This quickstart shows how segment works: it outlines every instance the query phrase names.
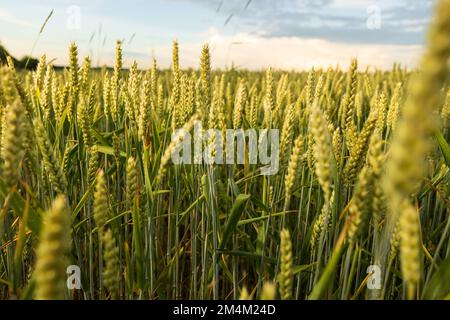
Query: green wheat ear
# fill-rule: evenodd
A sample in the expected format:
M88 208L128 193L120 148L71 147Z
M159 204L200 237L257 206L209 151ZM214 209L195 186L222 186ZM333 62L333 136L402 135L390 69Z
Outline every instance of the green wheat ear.
M176 119L173 119L173 123L177 129L176 125L180 125L177 121L179 117L179 110L180 108L179 103L181 91L181 74L179 66L179 51L178 42L175 40L172 47L172 64L173 82L171 95L170 100L170 107L174 113L173 117ZM177 119L175 115L178 117Z
M89 152L88 174L88 180L89 186L93 183L96 177L97 172L98 168L98 163L99 159L98 148L95 144L94 146L90 147Z
M121 75L123 63L122 50L122 45L121 41L116 41L115 56L115 63L114 68L113 75L110 81L111 101L110 110L113 121L117 121L119 110L119 100L121 84Z
M54 73L52 65L48 64L46 70L44 79L42 92L40 96L40 101L41 109L43 113L44 117L44 119L48 119L50 115L51 109L51 97L53 78L53 73Z
M247 98L247 94L246 85L245 81L241 80L239 84L238 93L236 98L236 102L234 107L233 124L233 129L237 129L241 128L242 124L242 119L244 112Z
M421 73L416 75L411 84L410 90L390 148L390 158L387 165L386 186L389 199L391 215L391 229L400 215L400 230L401 238L400 253L403 277L405 281L408 299L415 299L422 270L421 266L422 260L418 252L421 252L421 230L420 223L414 208L410 201L411 195L418 190L424 177L425 169L425 157L429 150L428 138L433 132L436 126L433 116L441 102L441 90L448 76L448 60L450 56L450 39L448 35L450 31L450 0L440 0L437 5L434 20L429 31L427 47L421 61Z
M321 212L314 223L311 237L310 242L311 250L315 250L317 242L319 242L321 235L329 229L331 225L330 218L330 211L333 206L334 196L334 190L331 195L329 203L325 203L322 207Z
M284 211L289 209L290 200L292 195L294 184L295 184L302 158L303 136L300 135L295 139L293 148L289 160L287 171L285 178L285 198Z
M347 240L351 242L355 241L357 237L365 226L369 216L371 205L373 186L373 171L369 166L365 166L360 172L354 194L349 207L349 214L347 220L348 225L347 234Z
M286 165L288 157L288 155L291 151L292 138L294 133L294 127L295 129L294 123L296 115L297 115L296 110L296 104L290 104L287 108L281 131L280 148L280 152L281 162L282 166Z
M60 300L65 298L66 286L65 277L66 279L66 268L68 264L66 255L69 253L71 246L71 239L70 216L67 209L64 196L60 195L54 201L51 208L45 215L39 245L36 252L36 267L35 271L36 287L35 298L39 300Z
M29 116L33 115L34 111L32 104L30 100L29 95L27 92L24 88L21 82L18 74L15 69L14 62L10 56L7 57L7 62L9 73L11 80L14 85L15 89L16 89L21 102L26 110L26 114Z
M281 254L280 252L281 264L281 270L279 276L279 287L281 298L284 300L288 300L292 298L293 280L293 261L292 244L289 231L287 229L283 229L280 233L280 246Z
M317 103L314 104L310 111L310 129L313 136L314 137L313 152L315 167L315 171L319 181L319 183L325 195L325 199L329 199L331 191L333 165L331 156L333 155L333 151L331 138L325 118Z
M118 292L119 270L120 265L119 258L119 250L117 246L116 247L116 242L112 234L111 228L103 232L102 240L104 247L103 253L103 257L105 262L105 266L103 270L103 282L105 286L108 290L111 295L111 299L116 299Z
M276 291L277 293L276 285L272 282L264 282L260 297L260 300L274 300L276 297Z
M441 115L443 122L444 129L445 128L450 128L450 87L447 92L446 98L442 108L441 111Z
M364 162L369 144L370 138L375 128L377 122L378 116L378 110L373 110L375 111L371 111L368 118L364 124L363 128L359 134L346 143L349 149L349 156L344 169L345 182L349 185L354 181L358 174L364 164Z
M126 172L127 176L126 186L127 202L129 207L131 208L133 204L136 195L137 189L137 177L136 162L134 158L130 157L127 162Z
M33 122L35 129L35 133L38 145L42 155L42 159L44 168L55 192L59 194L64 194L67 189L67 181L65 177L60 164L54 152L49 139L46 131L43 126L42 122L37 118Z
M160 166L156 178L156 182L160 182L166 173L167 167L171 158L172 153L174 150L183 139L185 135L179 134L175 139L171 141L169 145L168 145L161 158ZM190 118L182 128L184 132L188 132L192 130L194 126L196 121L199 119L199 115L195 114Z
M46 60L46 56L45 54L40 56L38 64L36 68L36 70L33 75L34 84L36 91L40 91L42 88L44 77L46 70L47 61Z
M91 68L91 60L89 56L88 56L84 58L84 59L80 72L81 73L80 86L83 91L86 91L88 87L89 81L89 75Z
M268 127L273 121L272 117L274 116L274 111L276 102L275 99L275 92L274 86L273 73L271 68L268 68L266 72L265 82L264 105L264 121L263 119L264 124Z
M152 99L152 82L147 80L143 81L143 96L140 103L139 110L140 110L138 120L139 121L138 126L139 136L145 143L145 139L148 134L149 126L151 117L153 100Z
M418 211L409 203L405 202L400 215L399 226L401 268L404 282L405 282L407 290L407 298L412 299L416 294L416 290L418 287L421 276L422 250L421 229Z
M91 131L91 118L89 114L89 106L86 102L82 102L80 105L78 114L78 118L79 124L82 130L83 141L87 149L91 146L93 141Z
M98 230L100 234L109 217L108 198L108 194L106 186L106 183L104 175L103 170L100 170L97 174L96 186L94 196L94 211L93 213L95 222L97 226Z
M20 102L17 99L12 105L8 106L5 118L4 129L4 133L2 137L2 156L3 160L2 173L3 178L8 187L13 187L17 181L19 174L19 163L22 157L23 151L22 149L24 117L25 110Z
M241 290L239 300L252 300L252 298L246 287L244 286Z
M69 82L70 86L69 107L70 105L69 112L69 120L73 121L76 113L77 105L79 97L80 87L79 73L78 66L78 49L76 43L72 42L69 48L69 66L70 78Z
M211 102L211 96L212 92L211 87L211 65L209 47L206 43L202 48L201 55L201 94L202 98L201 101L202 105L202 109L203 121L207 121L207 111L209 110Z
M152 94L151 92L152 98L152 103L154 107L155 109L158 103L157 97L158 95L157 90L158 92L158 71L157 60L154 58L153 57L150 80L151 82L151 86Z

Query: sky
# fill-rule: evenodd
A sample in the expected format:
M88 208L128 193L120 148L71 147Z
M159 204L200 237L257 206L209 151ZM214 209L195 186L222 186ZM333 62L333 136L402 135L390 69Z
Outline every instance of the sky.
M204 43L210 44L213 68L235 67L256 70L270 67L288 70L308 69L312 67L347 66L352 57L357 57L361 68L390 68L395 61L410 67L415 66L426 38L426 31L436 0L128 0L124 1L100 0L0 0L0 43L6 47L12 55L19 57L32 53L33 57L43 54L56 65L67 65L69 42L74 41L78 44L80 59L88 54L95 65L112 65L114 60L114 48L116 40L123 40L125 67L136 60L141 68L148 68L154 56L162 68L170 67L172 40L178 40L180 49L180 63L182 68L198 67L201 48ZM53 9L52 15L38 38L39 31L46 18Z

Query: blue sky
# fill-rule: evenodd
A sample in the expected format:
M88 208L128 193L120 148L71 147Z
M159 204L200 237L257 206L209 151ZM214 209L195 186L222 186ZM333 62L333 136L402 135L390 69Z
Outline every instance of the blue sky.
M424 0L197 0L129 0L125 1L89 0L43 0L39 1L23 0L1 0L0 5L0 40L16 57L30 53L42 22L53 8L54 13L40 37L33 54L37 56L44 53L57 64L65 64L67 60L67 49L70 41L77 41L81 56L90 55L95 64L112 64L115 39L124 39L124 56L127 65L136 59L141 67L148 67L154 55L162 67L170 67L170 50L172 40L177 39L180 44L180 59L183 67L194 67L198 65L200 48L203 43L210 43L212 51L213 66L223 68L233 63L242 68L258 69L270 66L287 69L301 69L313 66L346 65L352 56L358 56L361 65L388 68L395 60L413 67L424 42L426 27L429 22L434 1ZM368 28L368 21L379 21L377 28Z

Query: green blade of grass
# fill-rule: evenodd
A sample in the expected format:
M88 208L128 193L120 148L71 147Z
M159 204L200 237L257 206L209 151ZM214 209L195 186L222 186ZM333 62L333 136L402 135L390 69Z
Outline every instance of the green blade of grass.
M227 222L224 231L221 244L219 245L220 249L224 249L227 245L235 228L236 228L238 222L251 196L247 194L241 194L237 196L232 208Z

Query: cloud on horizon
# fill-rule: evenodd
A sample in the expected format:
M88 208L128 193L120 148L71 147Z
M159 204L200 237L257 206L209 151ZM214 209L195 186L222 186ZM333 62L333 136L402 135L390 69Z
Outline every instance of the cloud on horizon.
M321 39L316 39L297 37L274 37L268 38L253 34L243 33L232 35L226 35L219 32L215 29L211 28L205 41L210 44L212 68L220 68L233 65L238 68L257 70L269 67L285 70L306 69L317 67L338 66L342 68L347 68L352 57L357 57L360 69L371 68L389 69L395 61L399 61L403 66L414 67L422 50L422 45L362 44L347 44ZM153 52L159 64L166 67L171 65L171 46L156 46L143 51L132 51L124 50L124 57L129 65L135 58L141 66L149 67L149 52ZM182 68L199 68L200 62L201 43L179 43L180 55L180 64ZM114 59L112 50L109 54L108 62L112 64ZM398 59L393 59L394 55Z
M10 12L0 7L0 21L4 22L8 24L12 24L16 26L34 28L38 27L36 25L26 20L18 18L15 16Z
M233 31L237 29L242 32L256 33L268 38L273 37L294 37L317 38L348 43L402 44L411 45L424 43L424 30L429 21L434 1L426 0L357 0L280 0L274 1L268 0L169 0L167 1L190 2L208 7L212 12L221 13L224 19ZM381 15L381 30L371 30L367 28L367 20L371 13L367 11L369 7L379 7Z

